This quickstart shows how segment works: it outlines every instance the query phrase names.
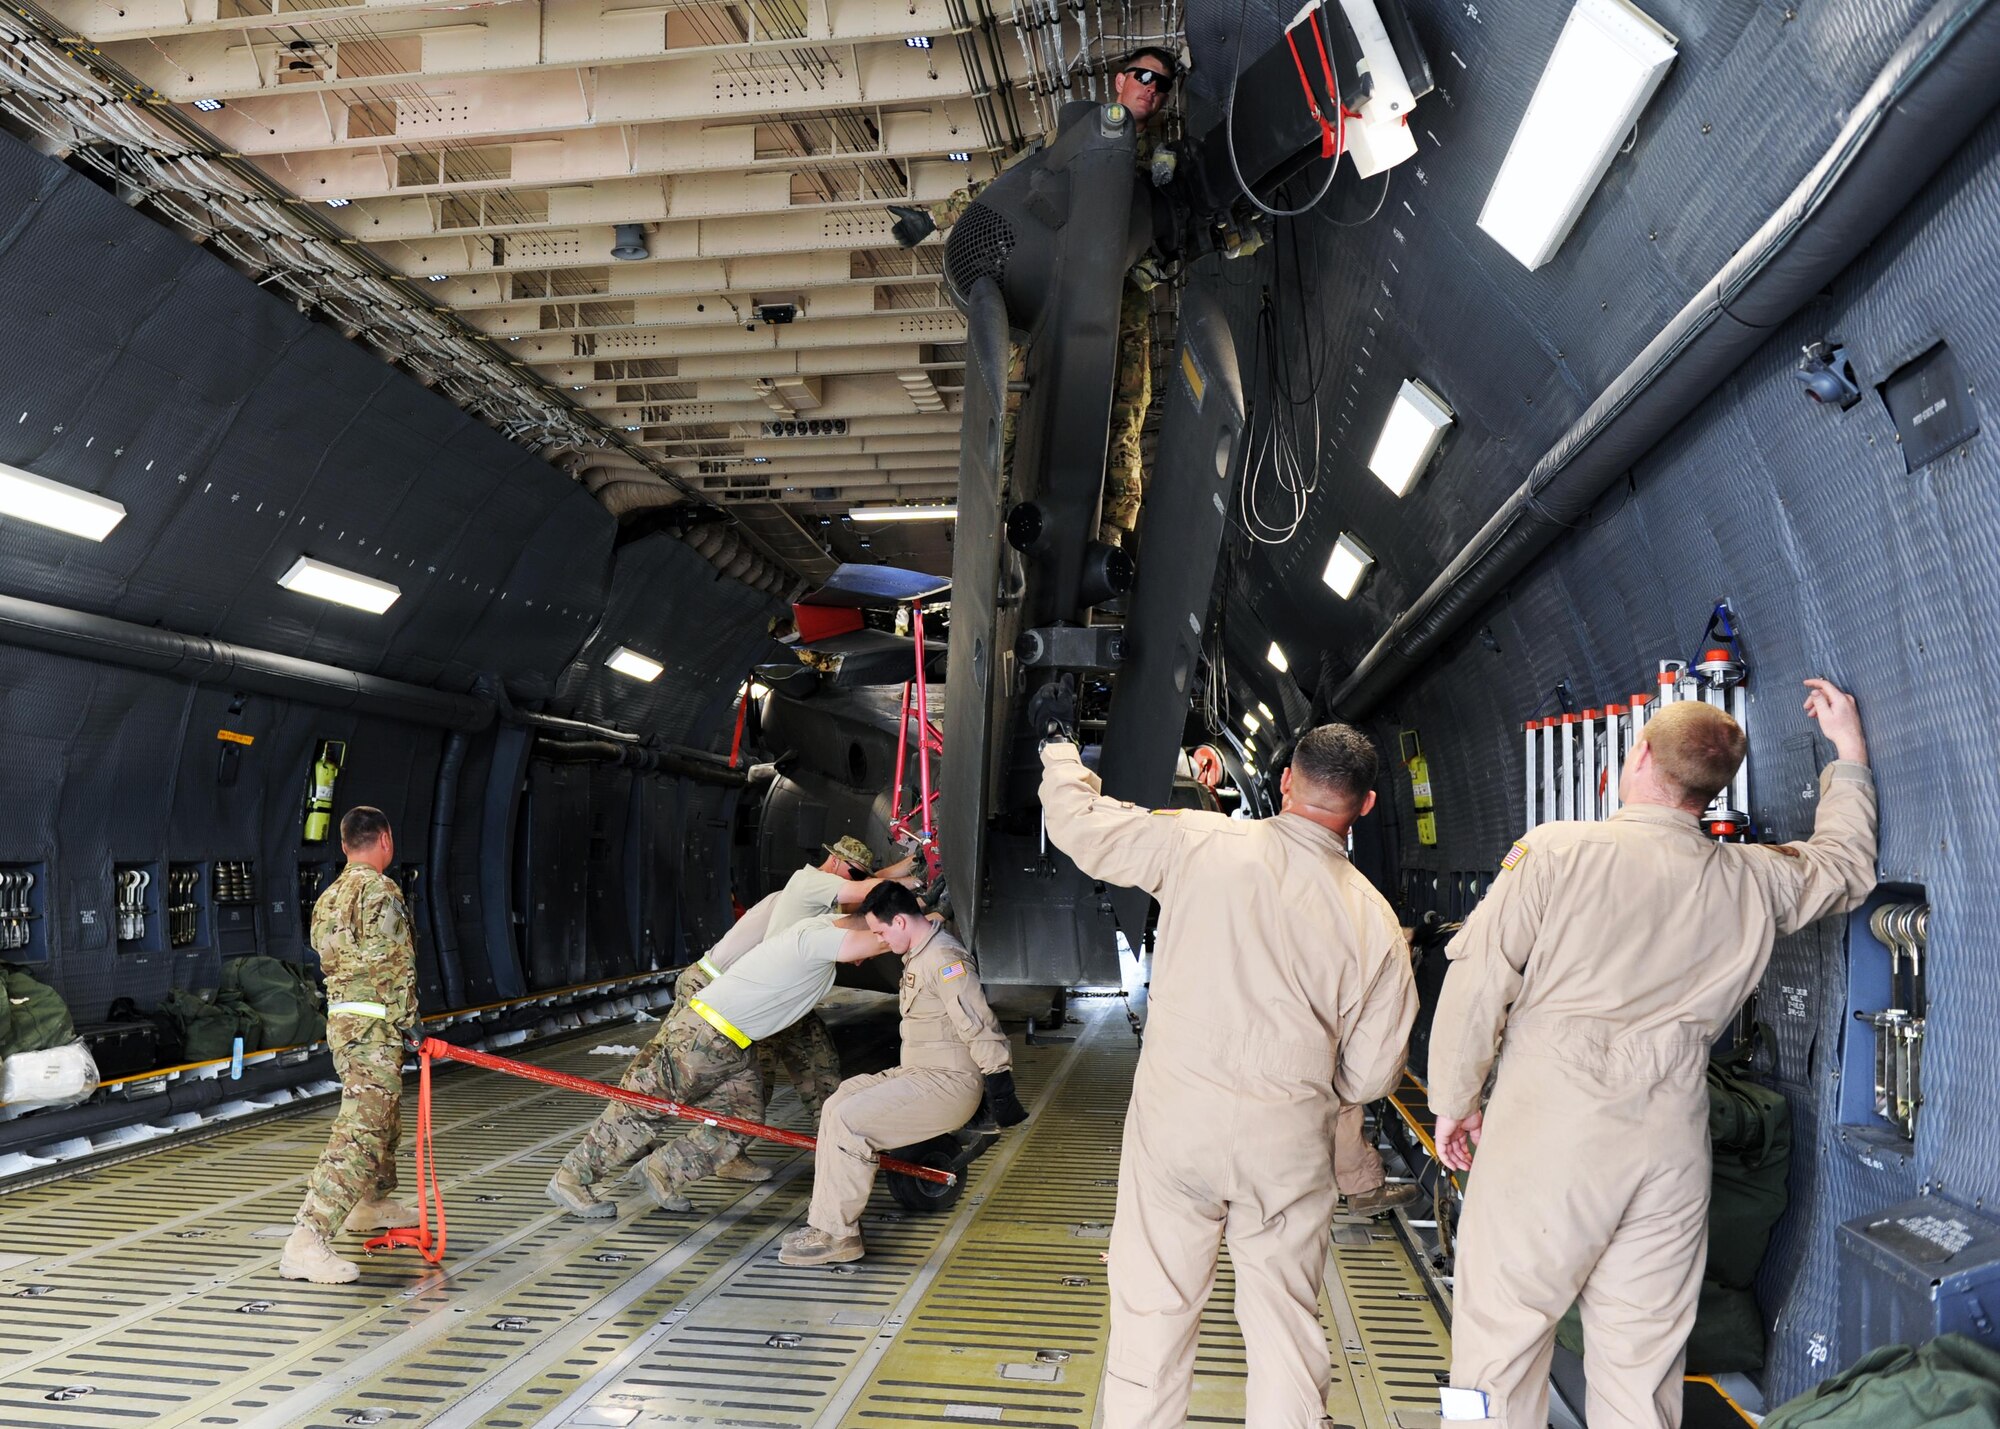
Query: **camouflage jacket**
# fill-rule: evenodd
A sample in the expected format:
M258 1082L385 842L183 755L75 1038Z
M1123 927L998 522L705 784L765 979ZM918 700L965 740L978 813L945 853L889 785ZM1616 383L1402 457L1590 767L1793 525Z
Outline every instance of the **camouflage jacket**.
M347 1001L380 1003L388 1009L389 1020L403 1030L414 1026L418 1018L414 949L408 913L398 884L365 864L351 862L315 902L310 940L319 956L330 1005Z

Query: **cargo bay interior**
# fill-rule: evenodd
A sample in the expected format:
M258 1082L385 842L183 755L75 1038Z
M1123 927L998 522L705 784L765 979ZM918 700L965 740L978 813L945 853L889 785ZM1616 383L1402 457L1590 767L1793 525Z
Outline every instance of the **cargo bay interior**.
M391 813L429 1034L580 1077L611 1078L733 915L841 833L875 835L930 792L907 717L911 604L929 605L931 710L942 707L951 578L969 520L876 521L851 510L963 503L961 429L980 364L938 240L899 246L885 206L935 203L1056 135L1065 102L1106 99L1121 55L1167 42L1191 62L1166 126L1198 154L1298 16L1268 0L1100 6L868 0L313 4L40 0L0 19L0 392L0 938L18 1049L32 1008L99 1050L102 1085L45 1107L12 1083L0 1119L0 1420L39 1425L1096 1423L1107 1326L1104 1252L1144 1002L1143 913L1115 959L1056 976L1025 949L980 951L1032 1118L971 1160L947 1205L879 1183L860 1263L794 1271L774 1251L806 1212L811 1154L768 1146L768 1183L702 1182L693 1214L565 1220L541 1189L596 1102L490 1070L439 1069L429 1118L450 1239L443 1265L385 1250L342 1287L280 1280L277 1251L338 1099L324 1046L255 1034L223 1054L168 1056L174 1008L268 957L312 968L311 903L341 865L311 793ZM1642 695L1714 693L1746 718L1751 755L1721 836L1783 842L1809 832L1826 748L1794 702L1799 679L1827 675L1861 700L1881 793L1880 889L1861 909L1781 939L1735 1041L1759 1048L1745 1077L1782 1100L1761 1146L1717 1151L1766 1199L1750 1255L1705 1302L1711 1358L1689 1364L1687 1424L1751 1421L1881 1346L1955 1330L1995 1340L1977 1296L1999 1248L2000 1161L1985 1104L2000 995L1971 934L1994 917L1985 664L2000 603L1981 374L1995 352L1992 216L2000 203L2000 7L1985 3L1386 3L1422 53L1410 155L1369 176L1314 160L1221 238L1155 289L1147 457L1165 511L1179 431L1206 387L1187 314L1218 314L1243 404L1176 729L1221 751L1232 801L1266 811L1285 739L1330 716L1362 722L1386 754L1378 811L1356 828L1354 858L1417 929L1421 1014L1404 1083L1370 1115L1393 1172L1424 1195L1389 1219L1337 1218L1323 1304L1337 1425L1432 1424L1450 1357L1454 1184L1429 1140L1425 1030L1449 929L1473 908L1526 826L1606 809L1586 791ZM1496 233L1492 194L1571 28L1611 9L1671 51L1541 251ZM1225 1263L1201 1329L1191 1423L1244 1423L1245 1348ZM826 1012L849 1072L894 1060L887 985L859 979ZM1427 425L1420 460L1396 481L1376 469L1384 422L1407 405ZM1175 560L1178 530L1140 517L1132 611ZM302 558L381 604L375 612L294 590ZM1561 1352L1552 1414L1580 1423L1586 1358ZM99 497L63 531L23 507ZM1933 1215L1960 1239L1876 1233ZM807 1133L812 1119L782 1090L769 1119Z

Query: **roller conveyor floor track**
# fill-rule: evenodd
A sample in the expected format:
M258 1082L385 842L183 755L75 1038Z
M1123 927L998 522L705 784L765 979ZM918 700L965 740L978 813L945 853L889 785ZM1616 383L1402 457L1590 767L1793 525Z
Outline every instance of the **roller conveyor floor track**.
M628 1183L617 1222L564 1219L541 1195L555 1164L599 1104L533 1083L461 1068L437 1077L437 1151L451 1222L446 1273L430 1273L411 1251L365 1259L358 1283L324 1288L278 1279L276 1257L330 1119L330 1107L161 1150L0 1197L0 1429L16 1426L483 1426L872 1426L977 1422L1086 1429L1093 1423L1107 1326L1102 1253L1114 1202L1118 1142L1136 1051L1119 1002L1082 1000L1074 1042L1016 1048L1017 1077L1036 1118L974 1164L964 1199L940 1216L903 1214L880 1187L864 1226L870 1255L852 1266L795 1271L776 1264L776 1242L805 1216L810 1157L765 1145L756 1154L778 1174L763 1186L711 1181L694 1189L695 1216L653 1211ZM1436 1423L1435 1387L1448 1355L1442 1323L1393 1229L1348 1222L1336 1226L1325 1315L1335 1374L1333 1418L1354 1429ZM1240 1424L1245 1360L1225 1262L1203 1323L1191 1424ZM581 1075L612 1076L622 1059L591 1050L642 1029L602 1029L533 1058ZM800 1108L785 1092L772 1114L797 1126Z

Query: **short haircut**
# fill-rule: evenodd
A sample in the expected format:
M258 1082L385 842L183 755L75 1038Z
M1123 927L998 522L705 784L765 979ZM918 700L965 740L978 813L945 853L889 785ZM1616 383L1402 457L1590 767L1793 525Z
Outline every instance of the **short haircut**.
M1726 711L1700 700L1682 700L1660 707L1649 716L1641 736L1651 749L1656 767L1667 782L1680 788L1687 801L1705 806L1731 781L1746 755L1747 740L1743 729Z
M900 883L885 881L878 884L864 897L857 912L864 917L872 916L882 922L893 922L897 917L907 916L920 919L924 916L922 906L914 893Z
M1309 730L1297 740L1290 765L1295 781L1300 780L1357 807L1374 788L1379 766L1377 751L1368 736L1353 726L1335 721Z
M1160 46L1146 45L1138 48L1126 55L1118 62L1117 71L1121 73L1142 58L1152 58L1164 65L1168 76L1178 79L1181 72L1179 57L1170 50Z
M359 851L372 847L386 834L390 833L390 823L386 815L378 808L370 806L357 806L348 810L341 820L339 831L342 848Z

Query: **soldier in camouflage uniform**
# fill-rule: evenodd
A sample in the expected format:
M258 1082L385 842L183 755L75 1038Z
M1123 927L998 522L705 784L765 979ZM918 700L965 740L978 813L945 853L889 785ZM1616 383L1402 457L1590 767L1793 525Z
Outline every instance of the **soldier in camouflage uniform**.
M335 1255L328 1244L337 1229L359 1232L417 1224L415 1210L388 1198L396 1188L404 1037L418 1022L414 947L401 890L384 872L394 857L393 834L382 811L365 806L352 809L342 818L339 838L348 865L315 903L310 939L320 959L328 995L327 1040L342 1088L341 1103L326 1147L315 1168L278 1267L281 1277L331 1284L355 1280L359 1267Z
M1118 331L1118 360L1110 421L1108 458L1099 532L1101 542L1118 547L1135 528L1147 481L1141 438L1152 397L1151 370L1152 291L1164 280L1156 260L1148 256L1129 269L1121 295ZM1165 49L1148 46L1127 55L1113 76L1113 97L1132 113L1138 132L1136 162L1142 177L1150 182L1160 142L1145 131L1164 102L1179 72L1178 58ZM904 210L893 230L898 240L911 247L933 230L948 230L976 200L980 186L974 184L920 210ZM1010 468L1026 373L1026 350L1010 342L1007 390L1002 426L1002 470Z
M623 1073L621 1087L744 1119L757 1119L763 1106L755 1045L773 1037L810 1012L832 986L836 964L864 961L883 952L884 945L858 921L824 917L806 919L763 940L674 1010ZM676 1213L694 1210L683 1188L709 1175L738 1153L736 1139L712 1126L700 1126L670 1142L671 1118L613 1101L567 1156L547 1187L550 1198L572 1214L590 1219L616 1215L616 1206L598 1191L637 1161L648 1193L657 1206Z

